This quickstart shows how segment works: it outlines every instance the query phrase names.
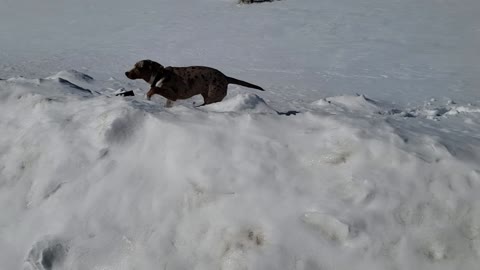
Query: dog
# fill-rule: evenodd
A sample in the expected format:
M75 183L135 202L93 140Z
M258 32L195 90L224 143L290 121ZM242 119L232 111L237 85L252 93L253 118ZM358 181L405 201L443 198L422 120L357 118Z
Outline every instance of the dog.
M201 106L222 101L226 95L228 84L235 84L263 91L266 91L259 86L237 79L226 76L218 70L210 67L200 66L178 67L164 67L160 64L151 60L141 60L135 64L133 68L125 73L126 77L132 80L141 79L150 84L150 89L146 96L149 101L154 94L160 95L167 99L166 107L172 106L173 102L179 99L187 99L198 94L202 95L204 102Z

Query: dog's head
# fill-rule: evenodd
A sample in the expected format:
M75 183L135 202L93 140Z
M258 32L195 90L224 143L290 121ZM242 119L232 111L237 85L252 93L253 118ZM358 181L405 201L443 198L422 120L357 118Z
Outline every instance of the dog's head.
M138 62L137 62L133 68L125 73L125 74L129 79L133 80L138 79L142 79L148 82L150 81L152 77L156 76L156 74L160 73L164 68L162 65L154 61L150 60L142 60Z

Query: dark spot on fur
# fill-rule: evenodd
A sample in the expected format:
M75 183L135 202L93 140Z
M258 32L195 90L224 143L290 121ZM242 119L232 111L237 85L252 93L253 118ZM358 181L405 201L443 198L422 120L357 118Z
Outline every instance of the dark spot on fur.
M192 79L188 79L188 86L191 88L193 85L194 84L194 80Z

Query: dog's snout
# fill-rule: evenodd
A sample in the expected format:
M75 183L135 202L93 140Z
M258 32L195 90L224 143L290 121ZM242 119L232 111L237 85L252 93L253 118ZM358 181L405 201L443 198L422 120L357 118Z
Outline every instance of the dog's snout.
M129 76L129 72L127 72L129 71L125 72L125 74L128 78Z

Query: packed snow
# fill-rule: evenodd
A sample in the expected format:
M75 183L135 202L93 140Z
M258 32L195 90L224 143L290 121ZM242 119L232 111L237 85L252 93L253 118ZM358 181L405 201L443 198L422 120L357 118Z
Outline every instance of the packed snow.
M472 0L412 1L286 0L252 4L237 4L238 0L132 1L62 1L0 0L0 142L0 269L46 270L207 269L237 270L256 269L328 270L339 269L477 269L480 262L480 91L478 50L480 21L476 13L480 4ZM144 96L149 84L124 78L123 73L137 61L147 57L166 65L204 65L216 67L226 74L265 87L265 92L232 85L224 102L196 108L199 97L177 102L169 109L159 95L148 101ZM136 96L116 96L132 89Z

